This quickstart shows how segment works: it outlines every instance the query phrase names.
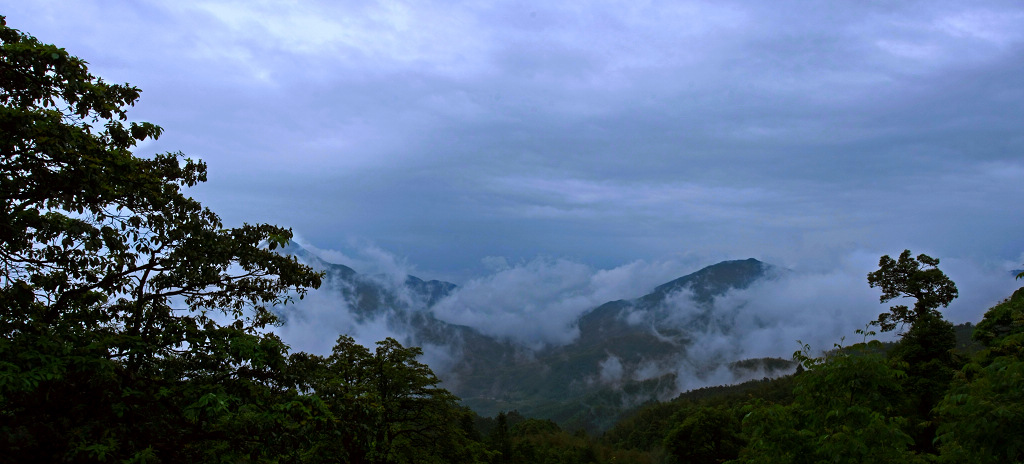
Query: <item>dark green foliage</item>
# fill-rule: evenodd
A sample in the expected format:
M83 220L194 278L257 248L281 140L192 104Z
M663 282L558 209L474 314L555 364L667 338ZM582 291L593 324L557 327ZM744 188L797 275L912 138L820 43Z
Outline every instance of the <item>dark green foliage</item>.
M674 402L667 403L653 402L637 410L620 421L610 430L604 434L603 441L619 448L652 451L663 447L663 441L668 432L675 423L674 417L678 410L678 405Z
M550 420L526 418L516 412L500 413L494 418L477 418L477 423L482 425L488 432L488 442L491 463L531 464L538 463L563 464L610 463L625 462L642 464L646 463L653 464L659 461L658 456L651 453L617 449L595 441L582 430L569 433Z
M493 431L489 434L488 439L489 444L497 453L492 462L497 463L504 464L512 462L512 447L507 418L503 411L496 416L496 424Z
M530 418L518 423L513 427L510 433L511 436L521 437L525 436L557 433L562 430L556 423L550 420L534 419Z
M1024 362L1019 358L999 357L986 366L972 365L956 382L937 409L942 421L938 428L938 440L945 462L998 463L1024 463L1024 438L1019 431L1024 419Z
M974 338L976 326L968 321L967 323L957 324L953 328L956 339L956 346L954 350L958 355L967 358L984 349L984 344Z
M447 391L437 387L439 381L427 367L415 359L421 354L420 348L405 348L390 338L380 342L373 352L357 344L349 336L340 336L331 355L325 358L301 353L292 355L291 362L300 389L314 391L330 413L333 420L315 432L323 434L317 453L352 462L473 462L482 452L482 447L472 445L472 420L466 411L456 406L456 398Z
M1018 345L1015 343L1016 335L1024 332L1024 287L1014 292L1008 299L988 310L983 319L977 326L974 333L974 338L991 350L995 350L999 354L1020 354L1014 351Z
M945 307L958 296L958 291L954 283L937 267L939 260L921 253L915 260L909 250L905 250L896 262L886 254L880 258L878 270L868 274L868 281L871 288L878 287L883 291L879 301L883 303L896 298L910 297L916 300L913 310L904 305L891 306L890 312L881 314L873 324L878 325L883 332L890 331L902 324L913 324L919 317L940 307Z
M971 463L1024 462L1024 443L1018 431L1024 420L1024 311L1024 291L1018 290L1012 297L988 311L973 335L986 345L961 369L963 363L955 352L958 337L953 327L931 308L915 313L909 330L883 360L880 349L862 349L855 356L843 349L813 362L808 371L800 375L797 400L791 405L754 408L745 421L751 443L742 452L740 462L930 462ZM834 402L846 391L852 392L847 405Z
M914 462L914 455L909 448L913 441L902 429L903 420L892 414L897 405L900 380L905 376L899 364L892 364L872 346L863 344L835 350L820 358L801 356L808 369L797 378L796 397L791 405L774 405L754 407L744 420L744 431L748 434L749 444L741 453L738 462L761 463L805 463L828 462L862 463L867 462Z
M681 421L703 408L723 408L737 411L754 401L787 404L792 401L794 379L793 375L773 379L750 380L741 384L707 387L682 393L670 402L655 402L645 405L628 415L604 435L603 440L617 447L650 451L661 451L666 435Z
M668 453L684 463L705 464L713 464L736 458L745 441L740 435L740 420L734 412L727 409L704 407L689 415L671 430L665 438L664 445Z
M1024 423L1024 288L1017 290L1010 298L990 309L977 327L975 337L987 346L958 372L949 392L936 408L940 420L937 439L945 462L1001 463L1024 462L1024 438L1019 432L1020 424Z
M953 352L956 345L956 340L952 325L935 312L930 312L922 315L905 334L889 353L890 358L905 363L907 375L902 382L904 402L902 413L909 421L907 431L915 440L915 448L918 452L934 454L937 452L933 444L935 436L935 425L932 410L945 394L954 373L963 364Z
M484 417L474 414L474 427L482 436L489 436L496 430L498 423L498 415L492 418L490 417ZM506 412L502 411L499 415L503 414L509 428L513 427L519 423L528 419L522 415L516 410Z

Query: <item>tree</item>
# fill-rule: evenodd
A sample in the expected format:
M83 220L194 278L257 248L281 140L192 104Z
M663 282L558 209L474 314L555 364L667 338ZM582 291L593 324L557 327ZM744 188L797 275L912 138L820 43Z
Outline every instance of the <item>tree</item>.
M0 266L0 425L6 451L0 460L25 461L193 460L209 449L231 449L234 454L271 447L227 424L242 417L267 423L285 419L276 408L292 399L280 375L287 347L263 328L277 320L269 308L320 284L320 275L273 250L289 241L291 231L265 224L224 227L218 216L181 191L206 179L206 166L177 152L139 158L131 152L138 142L160 136L162 128L146 122L128 122L127 109L139 99L139 88L109 84L89 73L86 62L10 27L0 16ZM228 322L218 322L210 315L223 311ZM216 440L231 446L203 446Z
M1020 425L1024 419L1024 360L1018 358L998 357L987 366L971 365L959 377L945 398L936 408L943 421L939 427L937 441L942 452L943 462L956 463L966 462L988 464L1024 462L1024 439L1019 432Z
M913 298L917 301L912 309L904 305L891 306L889 313L883 313L872 324L879 325L882 331L893 330L897 325L910 324L909 329L889 353L891 359L904 363L906 375L901 379L903 403L900 414L908 419L909 424L906 430L914 439L914 450L920 453L933 454L937 452L934 443L936 427L932 410L944 394L960 361L951 353L956 344L953 327L937 310L940 306L945 307L959 295L955 284L938 268L939 260L923 254L914 259L909 250L905 250L896 261L886 255L879 260L879 270L867 274L870 287L880 287L882 291L880 302L902 297Z
M708 464L721 463L737 457L745 442L740 435L740 422L730 409L720 408L704 407L691 414L670 431L664 440L665 449L683 463Z
M373 463L387 463L474 462L485 459L486 451L482 444L474 443L470 436L472 427L468 412L457 406L457 398L438 386L439 381L427 366L416 360L422 351L415 347L407 348L391 338L378 342L376 350L372 351L356 343L350 336L341 335L328 358L299 352L290 357L290 373L299 389L314 392L329 413L328 419L311 432L317 435L311 439L314 444L304 462L319 456L330 456L330 462Z
M879 326L883 332L895 329L898 325L915 323L925 313L934 311L940 306L945 307L958 296L958 291L954 283L937 267L939 260L920 253L915 260L907 249L899 257L898 261L885 255L880 258L878 270L868 274L868 281L871 288L878 287L883 291L879 301L883 303L898 298L914 298L916 301L912 310L905 305L893 305L889 312L880 314L878 319L871 323Z
M962 364L958 356L954 355L953 350L956 345L956 339L952 324L933 311L924 313L911 327L888 353L890 359L904 363L906 376L902 380L902 391L903 403L900 414L908 419L908 425L905 429L915 440L914 450L920 453L938 454L934 442L937 426L933 409L946 393L955 372Z
M370 426L374 432L371 462L446 462L442 456L464 438L458 417L457 397L437 386L440 382L428 367L415 359L423 353L419 347L404 347L391 337L378 342L373 356L366 367L370 385L369 397L373 410Z
M496 426L489 436L488 439L493 449L498 452L493 458L494 464L504 464L512 462L511 450L512 449L507 416L503 410L496 417Z

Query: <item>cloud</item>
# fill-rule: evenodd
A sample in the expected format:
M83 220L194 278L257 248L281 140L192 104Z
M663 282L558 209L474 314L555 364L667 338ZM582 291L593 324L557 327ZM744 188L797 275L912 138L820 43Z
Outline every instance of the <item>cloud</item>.
M350 335L357 343L371 349L379 342L392 337L407 347L418 346L423 352L418 361L428 365L437 375L445 375L461 358L461 340L450 340L445 344L426 343L419 340L403 315L395 311L387 311L370 318L358 318L337 290L329 287L311 292L304 298L284 310L286 322L282 326L271 329L295 352L300 351L322 355L329 355L339 335Z
M835 261L850 250L926 246L948 255L965 254L1002 259L1020 254L1020 216L1010 214L1023 189L1011 174L1024 168L1018 157L1024 145L1016 123L1024 114L1024 36L1017 25L1024 11L1014 3L834 4L810 10L801 2L686 2L667 4L616 2L571 6L531 2L499 2L484 5L394 2L360 4L212 1L185 3L66 4L43 0L10 5L7 21L88 59L95 73L115 82L129 81L145 90L131 117L162 124L167 132L144 151L182 151L210 163L210 183L192 192L230 223L269 222L295 227L326 248L345 248L349 237L362 237L439 274L476 278L482 257L504 256L515 262L539 255L562 256L605 270L639 258L652 262L682 251L729 257L764 254Z
M502 338L533 348L571 343L578 336L577 319L585 312L607 301L636 298L652 290L654 286L678 276L681 266L678 262L664 261L651 263L637 261L611 269L598 269L567 259L541 257L509 266L507 260L490 257L487 261L494 273L465 282L454 293L437 304L433 310L439 319L452 323L470 326L485 334Z
M395 307L383 307L371 314L362 314L350 306L356 302L344 293L353 291L356 281L345 279L329 272L320 288L309 291L305 297L277 310L287 322L274 330L295 350L327 355L340 334L350 335L360 344L372 348L376 342L391 337L407 345L412 344L421 345L410 328L407 319L409 309L422 310L421 304L404 285L406 278L414 269L399 258L375 245L364 242L354 242L348 253L336 250L316 248L299 236L295 241L315 257L303 260L318 270L326 269L326 263L345 265L356 270L359 278L378 286L397 298ZM435 365L449 365L452 347L426 346L421 346Z
M329 355L338 337L342 334L352 336L358 344L372 348L376 342L391 337L400 340L405 339L404 334L395 331L391 324L390 315L386 314L374 318L360 320L352 311L344 299L338 287L327 284L316 290L309 292L306 297L278 310L283 314L285 321L284 325L273 329L292 350L322 355Z
M763 282L747 290L732 293L722 304L733 305L749 302L737 324L743 334L741 347L745 356L786 356L793 351L793 341L799 339L818 350L830 349L842 337L846 337L848 343L861 341L852 333L895 304L907 304L908 300L894 300L879 304L880 289L871 289L866 282L866 274L877 269L877 258L871 259L866 252L847 260L842 267L830 272L786 275L777 283ZM1009 295L1019 286L1005 269L965 259L950 258L942 260L939 267L957 284L961 296L947 308L939 308L945 317L955 323L978 322L988 308ZM879 335L885 340L892 336Z
M599 363L599 380L604 383L609 384L618 384L622 379L624 373L624 369L620 358L610 354L606 358Z
M675 389L664 391L668 397L687 390L780 375L787 372L754 364L737 368L729 363L753 358L772 357L787 359L804 344L810 345L812 355L817 355L838 343L848 345L865 339L855 333L897 301L879 304L879 290L867 286L866 274L877 269L879 252L858 249L829 264L818 261L795 264L792 269L777 268L769 279L759 280L746 289L733 290L716 298L712 308L695 304L686 288L668 296L663 306L651 312L634 311L624 316L635 327L646 328L680 348L680 355L636 360L612 347L586 382L613 385L674 375ZM471 327L484 334L511 341L531 351L573 343L579 334L576 324L581 315L607 301L636 299L660 285L697 269L691 260L707 264L707 258L690 257L654 262L639 261L601 270L566 258L539 257L529 261L510 262L507 258L490 256L483 261L490 274L467 281L431 310L438 319ZM449 373L462 359L462 339L424 342L410 325L409 314L428 310L402 286L406 273L415 271L406 261L381 248L363 243L344 252L305 246L327 260L376 272L366 277L399 297L398 305L367 317L354 311L341 295L348 282L328 280L323 287L283 310L288 323L274 330L295 350L327 354L339 334L349 334L368 348L387 336L424 349L421 359L451 386L458 383ZM938 266L957 283L961 297L941 312L954 323L978 322L986 310L1020 286L1009 270L1024 267L1024 258L994 262L962 257L945 257ZM895 332L875 336L882 340L896 340Z
M939 266L957 286L959 295L948 307L940 310L947 319L955 323L971 322L976 323L981 320L987 310L1009 296L1017 289L1024 286L1024 281L1016 280L1012 270L1024 268L1024 259L1017 260L1015 266L1013 261L1000 262L984 261L967 258L949 258L941 261Z
M549 343L564 344L572 341L579 334L573 325L578 315L592 306L589 284L592 271L587 266L565 260L538 259L524 265L502 270L490 276L467 282L453 294L436 305L435 312L440 319L453 323L471 326L486 334L514 340L536 347Z
M302 236L296 236L295 241L305 249L329 263L340 264L350 267L364 277L374 280L386 286L390 291L399 292L404 291L404 284L408 276L417 274L416 267L403 258L382 248L371 242L364 240L349 239L349 252L332 249L320 248L308 242Z
M760 369L736 371L728 368L727 363L751 358L772 357L787 359L805 343L811 347L810 355L817 355L837 344L848 345L863 341L865 337L854 332L859 329L878 330L866 325L893 304L905 304L895 301L879 304L880 290L868 287L866 274L877 269L877 255L864 251L848 254L836 268L823 271L785 271L772 279L760 280L746 289L734 290L716 299L712 310L693 304L686 289L670 296L658 314L629 314L635 324L652 326L652 330L670 328L683 329L689 342L683 356L673 360L647 360L626 368L637 381L654 378L667 373L675 373L679 391L781 374ZM980 263L970 259L951 258L942 260L939 267L957 284L961 296L947 308L939 308L945 317L954 323L979 322L986 310L1021 286L1008 270L1008 263ZM867 339L896 340L896 333L884 333ZM705 323L693 324L703 317L710 317Z
M551 313L557 329L530 329L523 311L498 302L492 316L526 328L535 344L571 340L573 315L600 298L585 277L641 259L648 264L697 253L708 262L752 256L819 270L831 268L857 250L920 250L982 262L1016 258L1024 249L1024 215L1013 214L1023 193L1020 123L1024 115L1024 8L1015 2L835 3L809 9L804 2L604 2L579 6L530 1L455 5L437 2L111 2L37 0L6 5L7 22L88 60L93 73L111 82L130 82L144 90L130 117L163 125L164 137L139 149L140 155L175 150L210 163L210 182L188 192L223 216L227 225L265 221L294 228L325 249L348 249L356 236L402 258L346 256L358 271L398 278L414 262L425 277L446 276L477 289L516 287L515 271L539 255L561 257L590 271L565 266L546 296L516 298L535 315ZM480 262L487 256L503 256L511 264L505 275ZM482 326L487 318L474 319L453 303L450 317ZM984 265L964 276L984 287Z

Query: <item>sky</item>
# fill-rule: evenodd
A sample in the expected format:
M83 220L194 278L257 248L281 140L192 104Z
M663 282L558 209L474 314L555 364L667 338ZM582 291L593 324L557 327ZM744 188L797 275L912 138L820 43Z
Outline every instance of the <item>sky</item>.
M722 259L755 258L788 268L826 273L854 260L911 250L1004 276L1024 262L1024 5L1018 1L788 2L739 1L451 2L0 0L8 24L87 60L94 74L114 83L128 82L144 91L130 118L162 125L165 135L137 147L139 156L176 150L209 164L209 182L189 192L232 224L267 222L292 228L304 243L366 261L375 256L425 278L441 278L478 290L513 269L551 268L591 275L635 268L646 277L620 299Z

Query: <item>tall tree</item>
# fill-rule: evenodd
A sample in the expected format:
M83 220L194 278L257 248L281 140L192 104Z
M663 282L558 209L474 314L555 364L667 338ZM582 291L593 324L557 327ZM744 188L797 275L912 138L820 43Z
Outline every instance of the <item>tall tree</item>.
M265 224L224 227L218 216L181 191L206 179L206 166L175 152L140 158L131 152L138 142L161 135L161 128L146 122L129 122L126 110L139 99L139 88L109 84L89 73L86 62L10 27L0 16L0 305L0 428L5 438L3 460L32 461L186 460L208 440L226 439L225 419L274 409L261 401L288 390L279 375L287 346L262 330L276 320L269 308L320 284L318 273L273 250L290 240L290 230ZM258 449L237 436L235 450ZM200 446L181 447L187 441Z
M511 450L512 449L507 416L502 410L496 417L496 426L488 438L492 447L498 452L493 461L496 464L504 464L512 462Z
M890 312L881 314L872 324L878 325L882 331L892 330L899 325L910 324L909 328L889 354L890 358L904 363L906 376L901 379L903 386L901 395L903 399L899 414L909 419L905 429L914 439L914 451L924 454L938 453L934 443L936 427L932 410L944 394L960 361L951 353L956 343L953 327L936 309L947 305L959 295L955 284L938 268L939 260L923 254L913 258L909 250L905 250L896 261L886 255L881 257L878 270L868 274L869 285L883 290L879 301L884 302L903 297L916 299L913 308L902 305L891 306Z
M958 296L958 291L954 283L938 268L939 260L924 254L918 255L916 259L912 257L910 250L905 250L896 261L887 255L880 257L878 270L868 274L868 281L871 288L878 287L883 291L879 301L883 303L898 298L914 298L916 301L912 309L905 305L893 305L889 312L880 314L878 319L872 323L878 325L883 332L892 330L902 324L912 324L926 313L935 311L940 306L945 307Z

